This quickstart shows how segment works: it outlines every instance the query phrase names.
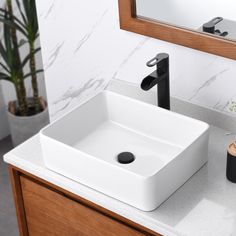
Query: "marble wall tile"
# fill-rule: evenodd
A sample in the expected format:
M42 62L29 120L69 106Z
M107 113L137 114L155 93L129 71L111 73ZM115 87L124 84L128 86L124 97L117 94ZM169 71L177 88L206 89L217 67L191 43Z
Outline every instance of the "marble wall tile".
M236 62L232 60L224 58L176 45L124 31L119 29L118 4L118 0L101 0L97 1L89 0L84 1L80 0L72 0L68 1L60 0L50 0L44 1L36 0L39 19L43 60L45 71L47 94L51 120L54 120L80 103L89 98L104 88L111 79L119 79L139 84L144 76L145 76L153 70L145 66L145 62L160 52L166 52L170 54L171 83L171 95L178 98L212 109L218 110L222 112L231 112L234 116L234 109L230 109L233 105L236 98L236 91L233 86L236 82Z

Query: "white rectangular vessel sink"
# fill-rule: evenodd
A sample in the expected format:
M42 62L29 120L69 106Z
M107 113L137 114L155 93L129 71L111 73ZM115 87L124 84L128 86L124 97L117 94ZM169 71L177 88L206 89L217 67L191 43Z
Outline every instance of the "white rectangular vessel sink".
M112 197L145 211L154 210L206 163L209 131L208 124L188 117L111 92L104 91L55 122L49 125L40 132L43 154L46 167L52 170Z

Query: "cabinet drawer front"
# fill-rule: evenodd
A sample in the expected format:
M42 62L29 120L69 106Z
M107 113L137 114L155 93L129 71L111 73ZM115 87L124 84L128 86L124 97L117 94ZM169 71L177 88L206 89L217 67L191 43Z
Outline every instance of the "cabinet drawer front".
M70 199L65 196L26 178L22 176L20 178L22 188L22 192L26 216L28 231L30 236L35 236L39 235L50 236L56 235L61 236L128 236L144 236L144 234L124 224L106 216L99 212Z

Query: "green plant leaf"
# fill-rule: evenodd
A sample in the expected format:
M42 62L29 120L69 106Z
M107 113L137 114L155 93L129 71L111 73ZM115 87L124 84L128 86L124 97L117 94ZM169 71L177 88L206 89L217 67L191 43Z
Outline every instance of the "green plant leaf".
M13 15L12 16L13 20L17 22L21 27L25 28L25 24L21 22L21 20L17 17ZM8 10L1 8L0 9L0 16L4 18L4 14L7 13L10 17L10 14Z
M37 74L44 72L44 70L42 69L38 69L40 70L36 70L35 73L30 73L32 72L25 74L23 78L26 79L26 78L31 76Z
M22 18L24 22L25 25L27 22L26 18L22 10L19 0L16 0L16 3Z
M35 0L30 0L31 16L33 20L33 23L32 23L34 31L34 32L35 37L38 31L38 26L37 13Z
M31 56L30 52L22 61L22 65L21 63L20 68L23 68L29 60ZM35 54L41 50L41 47L39 47L33 51L33 54Z
M12 66L13 62L13 55L14 57L12 47L11 32L11 28L6 24L4 24L4 42L6 49L7 59L9 63L10 66ZM5 12L5 19L8 20L7 14Z
M10 73L10 70L7 68L8 67L1 62L0 63L0 66L6 71L9 73Z
M24 40L26 39L21 39L18 44L18 47L20 47L26 44L28 41Z
M26 37L28 37L27 32L18 24L14 22L13 22L9 19L2 18L4 17L0 15L0 22L1 22L6 25L7 25L12 28L14 28L19 31Z
M7 54L5 49L2 43L2 41L0 41L0 53L5 63L9 66L9 63L7 58Z
M31 16L30 1L28 0L22 0L23 5L24 9L27 19L28 21L31 17Z
M38 27L37 14L35 0L22 0L22 3L24 11L24 22L25 28L27 32L28 36L28 41L32 43L33 42L37 39L38 35ZM17 7L18 5L19 12L20 10L23 14L20 3L18 1Z
M4 80L12 82L11 77L4 73L0 72L0 80Z

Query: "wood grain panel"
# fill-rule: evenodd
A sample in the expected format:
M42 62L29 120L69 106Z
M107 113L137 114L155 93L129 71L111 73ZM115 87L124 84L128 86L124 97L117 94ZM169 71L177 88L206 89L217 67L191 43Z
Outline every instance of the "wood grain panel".
M38 236L44 235L45 236L51 236L55 235L66 236L106 236L139 236L148 235L137 231L134 229L101 214L94 210L65 197L58 193L48 189L22 176L20 178L21 182L22 192L27 220L29 235Z
M18 172L14 170L14 168L10 166L9 169L9 175L11 179L12 188L15 205L17 218L18 223L19 231L20 236L27 236L28 234L27 224L25 214L24 205L22 196L21 185Z
M11 177L13 190L14 194L15 203L17 211L17 216L19 227L19 231L21 236L28 236L28 227L26 219L26 215L25 208L23 200L21 184L20 180L21 176L30 181L40 186L56 193L60 195L64 198L69 199L77 203L75 204L80 204L108 218L110 218L114 221L126 226L126 227L134 229L134 233L138 231L141 235L156 236L161 236L161 235L141 225L134 222L115 213L92 202L68 191L45 180L31 174L23 170L13 166L9 164L9 172ZM37 204L36 208L41 208L40 204Z

